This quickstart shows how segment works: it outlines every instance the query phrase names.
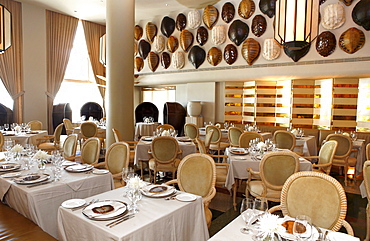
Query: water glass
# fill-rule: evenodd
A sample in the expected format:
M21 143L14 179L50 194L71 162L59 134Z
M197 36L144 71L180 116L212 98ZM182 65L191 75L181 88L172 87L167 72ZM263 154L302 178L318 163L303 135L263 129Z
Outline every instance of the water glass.
M141 193L140 189L136 189L132 188L127 193L127 197L131 202L130 211L132 211L134 213L138 213L139 211L137 203L142 197L142 193Z
M268 203L267 199L262 197L259 197L255 199L254 209L258 211L267 212L268 210Z
M9 130L9 124L4 124L4 128L6 132L7 131Z
M242 201L240 211L241 215L243 219L246 224L246 227L242 228L241 229L240 231L245 234L247 234L251 233L251 222L254 218L256 216L255 209L255 203L253 199L251 198L244 198Z

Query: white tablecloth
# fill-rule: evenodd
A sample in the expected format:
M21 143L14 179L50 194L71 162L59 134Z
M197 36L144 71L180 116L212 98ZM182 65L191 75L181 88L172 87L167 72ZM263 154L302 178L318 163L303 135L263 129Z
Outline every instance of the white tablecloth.
M29 188L25 185L20 185L16 184L9 178L0 178L0 196L1 200L20 213L34 222L46 232L56 238L57 238L57 211L62 202L69 199L76 198L84 198L114 189L113 177L110 173L102 175L79 173L71 173L63 171L61 180L60 181ZM52 173L49 163L45 173ZM22 173L28 173L29 171L22 171ZM30 171L35 173L35 170Z
M296 145L303 145L303 154L305 156L315 156L319 153L317 151L317 147L316 138L313 136L306 136L304 137L297 137L296 140ZM294 151L301 152L302 150L302 148L300 147L294 149Z
M138 161L147 161L151 158L150 157L148 153L148 150L151 149L151 141L144 141L140 140L136 146L135 152L135 156L134 163L138 165ZM188 155L196 152L196 147L194 143L192 142L183 142L179 141L179 147L182 151L182 154L181 159Z
M105 139L106 137L106 127L104 126L98 126L98 130L97 137ZM73 134L77 134L79 140L82 139L82 135L81 132L80 127L76 127L74 128L73 129Z
M213 241L241 241L239 240L251 241L253 240L251 234L244 234L240 232L241 227L245 227L245 223L240 215L236 218L211 238L208 240ZM355 241L360 239L346 234L345 233L333 232L329 232L328 236L337 238L334 240L342 240Z
M272 139L272 134L269 132L262 132L264 133L260 133L264 139L264 140L271 139ZM224 129L221 129L222 136L223 140L222 141L228 140L228 130ZM199 134L200 138L204 140L206 133L205 128L199 128Z
M167 201L162 198L151 198L143 196L142 200L139 201L139 212L132 218L111 228L104 226L111 221L92 221L83 215L81 210L73 212L70 210L60 207L58 213L58 224L61 240L87 240L91 241L116 240L170 240L185 241L194 240L198 241L207 240L209 236L205 218L204 209L201 197L198 197L196 201L192 202L182 202L175 200L171 200ZM94 196L86 200L96 199L105 200L119 200L130 203L126 197L122 197L125 187Z
M45 130L41 130L43 131L32 131L35 132L39 132L36 134L30 134L22 133L18 135L14 135L14 133L13 131L9 131L6 133L12 135L10 136L4 134L4 138L7 139L11 139L15 141L16 143L21 145L24 146L27 144L31 144L36 145L37 143L37 139L39 138L43 138L46 134L47 136L47 131Z
M356 175L359 175L363 170L363 165L366 160L366 151L365 140L361 139L354 141L353 142L353 149L358 149L357 155L356 170ZM354 153L351 153L351 155L354 155Z
M159 127L159 123L151 123L137 122L135 128L135 140L139 140L141 136L153 136L153 133L156 129L158 125Z

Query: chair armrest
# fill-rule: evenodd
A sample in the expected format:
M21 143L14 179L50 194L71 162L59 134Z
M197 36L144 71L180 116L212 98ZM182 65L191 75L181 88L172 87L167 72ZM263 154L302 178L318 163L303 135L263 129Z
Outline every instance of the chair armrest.
M318 156L304 156L305 159L317 159L320 157Z
M281 209L281 205L276 205L278 206L275 206L269 209L268 211L269 213L273 213L277 211L280 211Z
M217 188L213 187L211 192L209 196L203 198L203 202L204 204L208 204L214 197L216 194L216 189Z
M169 181L163 184L168 185L169 185L178 183L177 179L174 179Z
M113 178L118 180L122 180L122 172L118 173L112 175Z
M326 163L324 164L313 164L313 167L318 167L316 168L323 167L328 167L332 165L332 163Z
M64 157L65 160L73 161L74 160L78 157L74 156L71 156L69 157Z
M227 160L228 156L227 155L223 155L211 154L207 154L212 157L218 158L218 162L221 157L223 162L224 164L224 160Z
M250 174L248 178L248 182L250 182L252 178L253 175L259 176L260 174L260 172L253 171L253 169L251 168L247 168L247 170Z
M102 162L98 163L92 165L95 167L97 167L106 166L106 162Z
M183 150L181 149L180 148L177 154L177 156L181 161L182 158Z

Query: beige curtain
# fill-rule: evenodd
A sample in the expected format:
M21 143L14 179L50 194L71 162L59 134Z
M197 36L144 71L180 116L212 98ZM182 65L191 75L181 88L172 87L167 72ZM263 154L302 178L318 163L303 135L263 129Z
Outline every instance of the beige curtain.
M88 52L95 78L97 84L102 85L106 85L105 81L104 81L97 77L97 75L104 76L105 76L105 67L101 64L99 60L100 44L100 38L104 35L106 31L106 27L103 25L98 24L87 21L82 20L85 36ZM104 99L105 95L105 88L100 86L98 86L100 92L104 102L105 103Z
M12 19L12 43L11 47L7 49L4 53L0 55L0 77L3 82L5 87L14 101L13 110L13 121L19 123L23 122L23 97L24 93L22 65L22 8L21 3L9 0L0 0L0 4L4 5L11 13Z
M71 50L72 49L78 23L78 19L73 17L46 10L46 23L47 45L47 92L48 124L48 129L49 133L53 133L53 125L52 121L53 103L54 99L59 90L64 77L65 71L68 63Z

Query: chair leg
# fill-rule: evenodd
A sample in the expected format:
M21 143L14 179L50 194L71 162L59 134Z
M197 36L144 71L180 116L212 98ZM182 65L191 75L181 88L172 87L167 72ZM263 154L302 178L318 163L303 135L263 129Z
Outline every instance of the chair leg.
M344 166L344 175L345 179L344 183L345 181L345 185L346 187L348 183L347 182L347 177L348 167L346 166Z
M366 235L366 239L365 237L364 241L370 241L370 209L369 202L366 209L367 224Z
M233 201L234 211L237 211L237 207L236 209L237 204L236 200L238 185L239 187L239 179L236 179L235 177L233 187Z

